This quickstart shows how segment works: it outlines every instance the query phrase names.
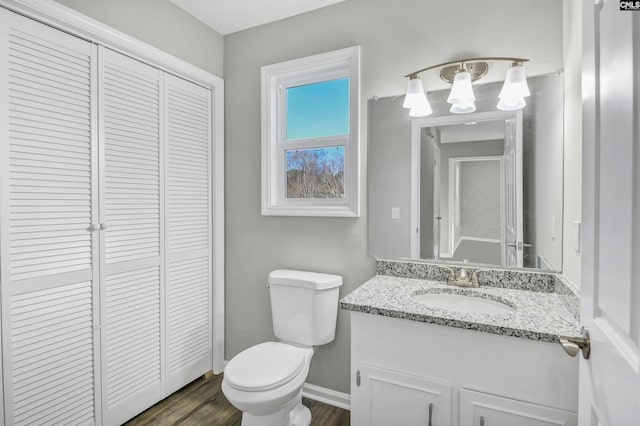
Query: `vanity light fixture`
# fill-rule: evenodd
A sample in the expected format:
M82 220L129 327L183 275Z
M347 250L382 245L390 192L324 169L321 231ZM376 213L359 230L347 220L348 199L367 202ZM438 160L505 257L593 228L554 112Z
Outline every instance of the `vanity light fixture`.
M418 70L405 76L409 78L408 85L403 107L410 109L409 115L413 117L420 117L429 115L433 112L428 100L428 96L418 75L423 72L434 69L440 69L440 77L445 81L452 83L452 87L447 102L451 104L450 112L457 114L473 113L476 109L472 82L477 80L486 75L489 67L488 62L495 61L511 61L512 65L507 72L503 87L499 95L498 109L508 111L522 109L526 104L524 98L530 96L526 78L526 74L523 64L529 59L506 57L487 57L485 58L471 58L453 61L432 66Z

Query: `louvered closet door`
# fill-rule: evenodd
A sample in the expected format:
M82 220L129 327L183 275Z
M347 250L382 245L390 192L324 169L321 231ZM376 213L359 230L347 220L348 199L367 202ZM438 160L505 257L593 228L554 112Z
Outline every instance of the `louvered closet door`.
M167 382L167 393L171 393L206 372L212 369L211 314L212 275L211 264L211 165L210 90L169 75L165 75L166 171L166 272Z
M97 270L92 263L97 256L91 224L97 222L97 200L91 197L95 186L94 165L97 161L92 116L95 110L92 84L95 49L91 44L0 8L0 208L3 378L4 425L58 425L95 424L99 398L96 393L99 386L94 350L98 343L94 335L94 318L96 314Z
M119 424L137 414L163 397L162 381L163 341L162 306L163 302L162 227L161 129L161 71L103 47L99 49L100 147L100 219L106 228L101 234L101 274L103 411L104 424Z

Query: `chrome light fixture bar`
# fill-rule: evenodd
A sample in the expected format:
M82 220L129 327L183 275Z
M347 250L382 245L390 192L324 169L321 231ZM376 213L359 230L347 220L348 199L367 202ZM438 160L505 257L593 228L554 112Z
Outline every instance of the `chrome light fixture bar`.
M497 61L509 61L513 63L508 71L500 94L497 108L501 110L517 110L523 108L526 104L524 98L530 96L526 78L526 74L523 64L529 59L509 57L483 57L479 58L468 58L444 63L424 68L406 75L409 79L408 85L403 107L410 109L409 114L413 117L427 116L433 112L428 100L427 94L424 90L422 82L419 77L420 73L434 69L440 69L440 77L445 81L453 84L447 102L451 104L450 112L457 114L470 113L476 111L472 82L478 80L486 74L489 68L488 62Z

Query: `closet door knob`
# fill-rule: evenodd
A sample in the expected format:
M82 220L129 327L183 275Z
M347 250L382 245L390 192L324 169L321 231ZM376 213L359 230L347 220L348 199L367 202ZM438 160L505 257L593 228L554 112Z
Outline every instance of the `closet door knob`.
M100 229L104 230L108 229L109 225L107 223L103 223L101 224L100 225Z
M93 224L90 226L90 230L93 231L99 231L101 229L101 225L99 224Z

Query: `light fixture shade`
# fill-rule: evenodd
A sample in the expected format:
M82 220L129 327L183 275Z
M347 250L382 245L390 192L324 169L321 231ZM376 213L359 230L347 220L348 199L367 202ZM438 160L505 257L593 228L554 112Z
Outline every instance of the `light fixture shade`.
M453 83L447 102L451 104L467 105L476 101L471 82L471 74L466 71L461 71L455 75Z
M525 107L526 105L524 98L501 98L497 105L497 109L505 111L512 111L521 109Z
M404 108L410 108L409 115L413 117L421 117L429 115L433 112L427 97L427 95L424 91L422 81L417 78L411 78L408 83L407 91L403 105Z
M508 69L504 84L499 95L499 99L510 99L514 100L530 96L530 92L528 87L525 68L521 65L514 65Z
M424 97L424 91L422 81L418 78L411 78L408 82L405 98L403 103L403 107L409 109L413 108L421 104L422 102L421 98Z
M421 117L430 115L433 111L428 101L428 99L425 94L423 103L414 107L410 109L409 114L412 117Z
M460 114L464 114L471 113L476 111L475 103L472 100L471 102L454 104L451 106L450 111L451 113Z

